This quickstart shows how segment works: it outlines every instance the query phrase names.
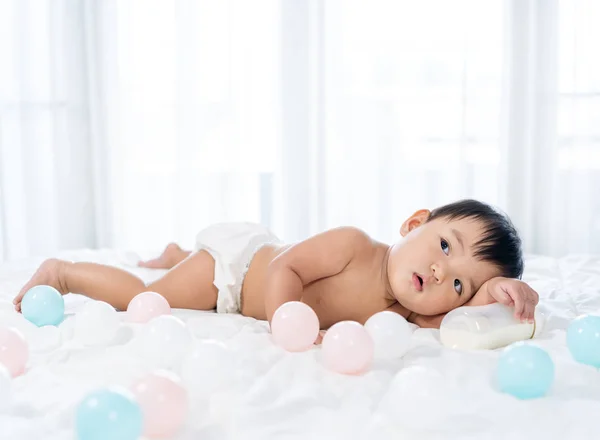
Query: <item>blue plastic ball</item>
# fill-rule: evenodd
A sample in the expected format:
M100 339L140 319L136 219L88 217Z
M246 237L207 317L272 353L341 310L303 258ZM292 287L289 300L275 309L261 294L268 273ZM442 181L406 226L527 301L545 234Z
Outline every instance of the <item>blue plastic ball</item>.
M76 432L78 440L138 440L142 432L142 411L132 394L125 390L114 388L109 388L96 391L86 396L78 406L76 412Z
M576 318L570 325L567 330L567 345L574 359L578 362L600 368L600 316L587 315Z
M22 299L21 310L24 317L31 322L39 327L49 325L58 325L64 320L64 300L62 296L57 290L50 286L44 285L40 285L34 287L27 291Z
M551 358L546 351L538 347L526 344L522 342L518 342L507 347L500 356L497 367L497 380L501 391L512 395L520 399L526 399L542 397L546 394L552 384L554 377L554 364Z

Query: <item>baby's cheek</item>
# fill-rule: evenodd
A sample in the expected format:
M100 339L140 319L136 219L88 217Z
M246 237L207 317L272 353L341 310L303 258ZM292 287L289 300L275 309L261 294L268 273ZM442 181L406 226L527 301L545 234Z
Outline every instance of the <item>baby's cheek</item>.
M456 294L454 295L444 294L438 301L436 305L436 314L446 313L454 309L463 305L463 300L459 298Z
M446 312L449 305L446 298L443 297L443 295L432 295L421 302L421 306L423 310L422 314L430 315L434 315Z
M409 293L409 287L407 284L407 282L403 282L403 281L400 275L396 274L395 276L390 278L390 284L393 291L401 295L405 295L405 294Z

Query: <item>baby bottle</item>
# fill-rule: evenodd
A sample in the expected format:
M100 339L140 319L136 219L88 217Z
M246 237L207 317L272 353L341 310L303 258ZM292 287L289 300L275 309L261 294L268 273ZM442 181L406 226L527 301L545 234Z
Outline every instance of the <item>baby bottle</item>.
M531 339L540 334L544 321L544 316L539 307L535 310L534 323L520 321L514 317L514 309L499 303L480 306L464 306L451 311L444 318L440 326L440 334L441 342L448 347L462 349L493 349L503 347L517 341Z

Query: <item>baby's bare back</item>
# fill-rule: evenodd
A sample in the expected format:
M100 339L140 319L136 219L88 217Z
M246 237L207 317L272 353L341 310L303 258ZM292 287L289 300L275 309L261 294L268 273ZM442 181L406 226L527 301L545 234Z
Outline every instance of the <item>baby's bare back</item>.
M391 306L397 305L393 310L398 311L397 302L386 296L385 288L381 276L381 252L385 252L384 248L374 243L371 249L367 249L359 258L355 258L338 274L316 280L304 286L301 300L312 307L319 317L321 328L326 329L337 322L345 320L352 320L363 323L373 314L387 309ZM291 246L274 246L270 245L262 248L255 256L252 261L242 287L242 314L262 320L268 319L265 309L265 297L268 266L274 259ZM407 309L403 314L406 318L409 313Z

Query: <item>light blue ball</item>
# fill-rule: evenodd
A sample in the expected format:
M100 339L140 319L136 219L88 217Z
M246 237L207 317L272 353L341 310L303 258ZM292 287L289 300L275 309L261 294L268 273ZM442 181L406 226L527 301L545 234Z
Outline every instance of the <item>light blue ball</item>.
M497 380L501 391L512 395L520 399L526 399L542 397L546 394L552 384L554 377L554 364L551 358L546 351L538 347L526 344L522 342L518 342L507 347L500 356L497 367Z
M117 388L109 388L96 391L86 396L78 406L76 412L76 432L78 440L138 440L142 432L142 412L139 405L128 391Z
M567 330L567 345L574 359L578 362L600 368L600 316L587 315L579 317L572 321Z
M23 316L28 320L39 327L49 325L58 325L64 320L64 300L62 296L57 290L50 286L44 285L40 285L34 287L27 291L22 300L21 309Z

